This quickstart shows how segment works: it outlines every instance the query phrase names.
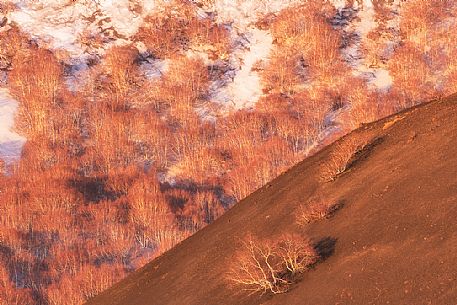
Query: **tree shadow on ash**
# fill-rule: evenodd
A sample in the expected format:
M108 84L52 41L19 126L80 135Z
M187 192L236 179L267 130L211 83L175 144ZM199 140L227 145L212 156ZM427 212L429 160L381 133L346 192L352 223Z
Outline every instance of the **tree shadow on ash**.
M326 260L334 254L335 250L337 239L332 237L325 237L317 242L314 246L314 248L319 256L320 259L319 259L317 263L320 263Z
M309 270L315 270L318 266L320 264L325 261L334 254L336 245L337 239L329 236L321 239L316 243L314 244L314 248L319 258L313 264L309 266ZM307 280L308 276L305 271L305 273L301 273L292 279L291 285L288 291L290 291L297 288L300 282ZM270 300L274 295L270 295Z

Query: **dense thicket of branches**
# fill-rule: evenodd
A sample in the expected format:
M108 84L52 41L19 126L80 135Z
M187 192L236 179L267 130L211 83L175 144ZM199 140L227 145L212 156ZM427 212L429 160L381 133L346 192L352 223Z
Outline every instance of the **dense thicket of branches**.
M229 207L303 158L319 140L328 127L327 116L339 109L347 109L341 126L344 131L392 112L457 90L457 48L454 43L457 34L448 27L455 26L453 1L434 1L413 0L403 3L399 32L403 40L387 55L379 53L379 47L386 47L385 37L392 31L381 23L377 31L386 35L372 35L365 49L367 56L384 63L394 79L392 88L384 92L369 89L364 79L355 77L341 55L342 33L328 22L335 13L334 8L320 1L311 1L305 6L290 8L263 21L263 27L270 29L275 43L269 62L261 73L266 92L253 109L234 111L222 110L209 99L210 82L219 75L216 70L229 64L228 54L232 49L229 30L210 19L197 18L191 6L180 4L179 10L166 10L160 15L150 17L135 39L144 43L153 58L168 59L168 68L161 78L148 79L143 76L139 64L142 58L135 47L115 47L88 70L84 87L71 93L65 84L64 67L50 51L37 47L16 29L0 34L1 57L12 67L8 79L9 90L20 103L16 129L28 139L19 162L6 168L8 175L0 175L0 304L79 304L116 282L128 273L217 218ZM393 18L382 1L377 1L376 11L380 20ZM207 52L214 65L187 53L190 49Z

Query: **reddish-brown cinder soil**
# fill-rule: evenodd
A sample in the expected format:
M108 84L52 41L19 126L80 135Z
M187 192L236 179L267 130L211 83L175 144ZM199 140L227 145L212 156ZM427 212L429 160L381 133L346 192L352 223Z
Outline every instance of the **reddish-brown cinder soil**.
M237 204L218 220L87 303L89 305L235 305L260 304L266 305L393 304L457 304L457 96L426 104L362 127L346 136L356 138L376 138L380 139L344 173L331 182L322 182L318 179L321 165L330 155L335 143L302 162ZM232 263L234 253L240 245L239 241L249 233L259 237L273 239L279 234L292 232L309 236L324 258L310 270L286 293L278 295L256 294L251 295L228 283L226 274ZM345 205L331 217L300 228L295 221L299 206L314 196L341 201Z

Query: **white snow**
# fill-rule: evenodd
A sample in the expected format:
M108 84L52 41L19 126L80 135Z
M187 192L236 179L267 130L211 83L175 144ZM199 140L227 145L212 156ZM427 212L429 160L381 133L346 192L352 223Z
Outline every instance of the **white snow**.
M87 72L89 68L85 61L83 61L78 63L71 66L69 73L70 74L65 77L65 82L67 86L68 89L72 92L77 92L79 88L83 87L87 82L88 78L87 76Z
M89 47L81 41L81 37L88 35L101 35L106 41L98 52L103 54L103 50L114 44L128 43L130 37L135 34L143 22L144 17L156 9L155 0L140 1L141 9L136 12L132 6L133 0L100 0L96 1L90 0L37 0L33 1L21 0L8 0L18 8L7 14L8 22L15 22L24 31L40 42L44 42L52 49L59 49L67 51L71 57L78 58L88 51Z
M169 61L168 59L160 60L162 59L158 59L149 61L146 62L141 64L140 68L144 76L149 80L156 79L160 78L168 69Z
M299 0L216 0L212 8L217 14L217 20L221 23L232 23L233 26L241 32L265 15L277 13L286 8L294 5L303 4L303 1Z
M267 60L273 46L273 38L269 32L257 29L253 29L249 32L250 36L249 40L250 42L249 47L241 57L242 67L235 77L231 87L235 101L240 105L244 106L257 101L262 94L262 88L260 76L256 71L253 71L254 65L261 60Z
M273 39L269 31L258 29L252 26L245 35L244 44L232 53L231 64L235 69L235 74L232 80L227 83L221 82L220 80L213 83L213 95L212 100L223 104L227 103L235 109L240 109L253 106L263 94L263 87L259 73L254 69L256 65L268 59L273 46Z
M378 69L373 69L374 71L373 78L369 80L371 81L369 83L374 86L380 90L384 90L388 89L392 86L393 82L393 79L388 70L387 70L383 68L376 68Z
M17 101L13 99L6 88L0 88L0 158L4 160L7 164L20 158L21 152L26 139L13 131L15 115L17 111L18 105Z
M345 0L332 0L332 3L337 10L341 10L346 7L347 1Z

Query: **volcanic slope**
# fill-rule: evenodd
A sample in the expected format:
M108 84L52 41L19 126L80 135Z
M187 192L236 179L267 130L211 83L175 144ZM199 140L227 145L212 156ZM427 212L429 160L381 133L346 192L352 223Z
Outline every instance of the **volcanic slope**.
M87 303L91 305L144 305L148 304L167 305L182 305L313 304L456 304L457 296L457 161L457 96L431 102L362 127L297 165L237 204L218 220ZM291 232L309 236L323 256L322 260L303 275L299 282L293 285L288 293L280 294L249 294L228 283L226 274L234 260L234 254L240 247L240 240L250 233L260 238L274 239L279 234ZM320 182L322 164L346 141L362 141L362 139L374 139L345 172L331 182ZM313 197L343 202L344 206L331 217L300 227L295 222L299 207Z

